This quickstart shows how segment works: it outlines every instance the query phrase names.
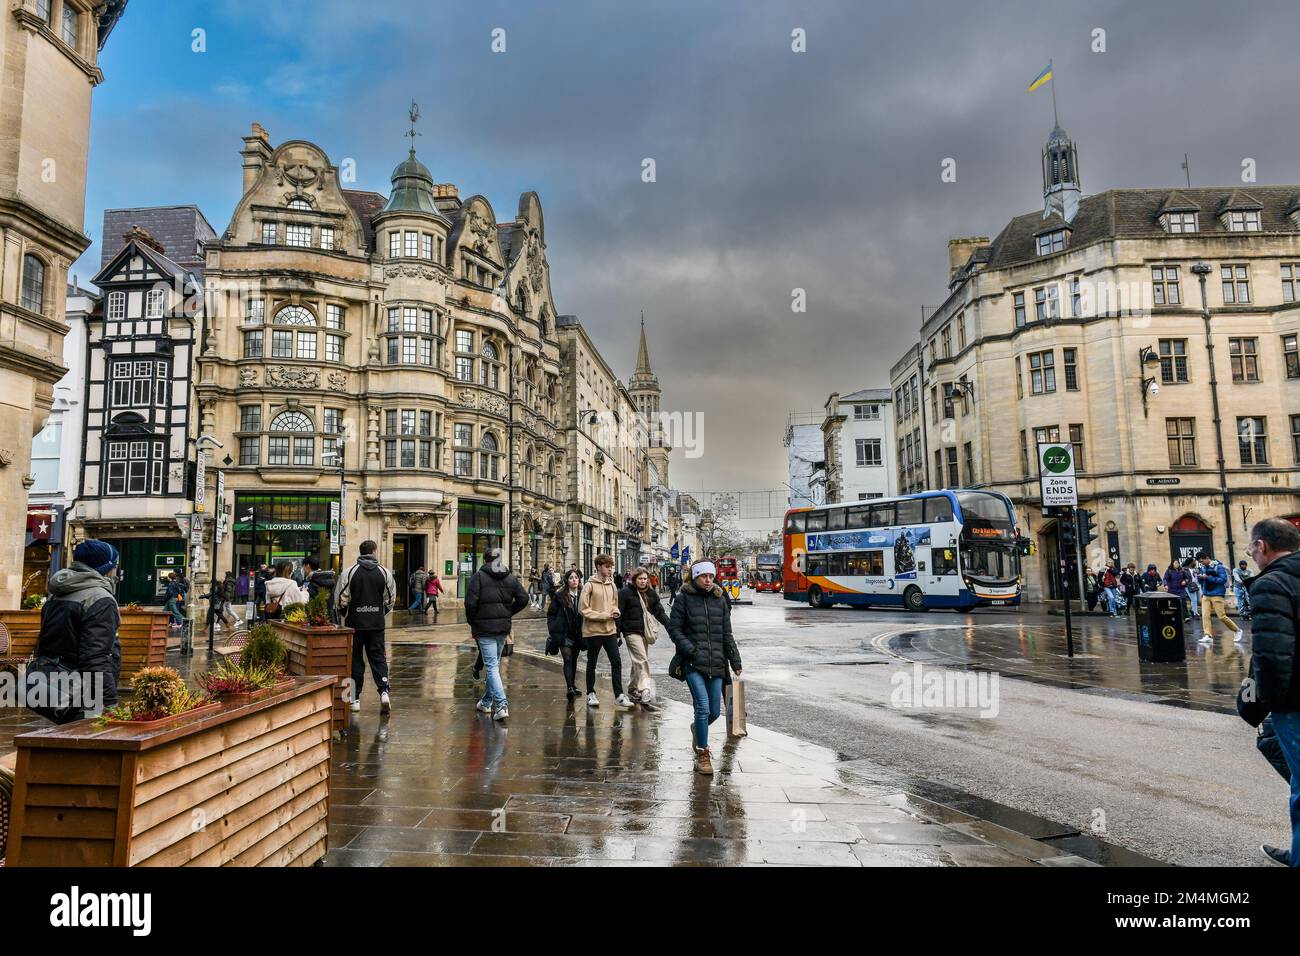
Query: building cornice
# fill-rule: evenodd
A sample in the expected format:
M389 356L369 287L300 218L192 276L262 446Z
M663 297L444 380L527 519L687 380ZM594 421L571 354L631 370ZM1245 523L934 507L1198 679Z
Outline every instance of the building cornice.
M83 73L93 88L104 81L104 75L98 66L90 63L64 43L61 37L57 36L50 25L20 3L13 11L13 15L21 27L36 35L43 37L59 52Z

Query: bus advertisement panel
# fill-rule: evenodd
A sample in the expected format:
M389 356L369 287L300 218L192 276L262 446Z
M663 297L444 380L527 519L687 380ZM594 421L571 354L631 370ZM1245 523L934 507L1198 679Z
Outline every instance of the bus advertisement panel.
M1018 605L1020 601L1019 541L1011 502L1003 495L987 491L949 490L901 497L789 510L785 519L782 579L785 598L821 607L837 604L899 606L916 611L939 607L967 610L980 606Z

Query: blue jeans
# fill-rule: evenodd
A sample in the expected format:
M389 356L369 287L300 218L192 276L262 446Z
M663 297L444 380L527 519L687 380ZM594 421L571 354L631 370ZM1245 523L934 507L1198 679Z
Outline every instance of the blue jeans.
M1106 607L1107 613L1113 615L1117 613L1117 595L1114 588L1105 588L1102 592L1102 596Z
M1191 617L1198 620L1201 616L1201 610L1200 606L1201 600L1201 592L1198 590L1189 590L1185 593L1191 606Z
M416 594L413 602L409 605L408 610L413 611L419 610L424 611L424 594Z
M1234 590L1236 600L1238 615L1242 617L1247 617L1250 613L1250 606L1248 592L1245 587L1236 587Z
M1300 711L1282 711L1271 713L1271 719L1277 740L1291 772L1290 816L1292 828L1292 837L1290 851L1291 867L1300 867Z
M709 677L687 666L686 673L686 681L692 696L694 711L694 730L696 746L705 749L708 745L708 726L720 716L723 685L723 677Z
M483 658L486 675L486 683L485 692L481 702L485 704L491 704L498 709L508 706L503 684L499 672L501 652L505 646L507 635L477 637L476 642Z

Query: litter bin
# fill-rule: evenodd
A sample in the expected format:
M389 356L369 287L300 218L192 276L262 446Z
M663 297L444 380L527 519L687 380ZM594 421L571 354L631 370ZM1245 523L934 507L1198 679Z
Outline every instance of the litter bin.
M1178 596L1158 591L1136 595L1134 611L1140 660L1162 662L1180 662L1185 660L1183 621L1183 602Z

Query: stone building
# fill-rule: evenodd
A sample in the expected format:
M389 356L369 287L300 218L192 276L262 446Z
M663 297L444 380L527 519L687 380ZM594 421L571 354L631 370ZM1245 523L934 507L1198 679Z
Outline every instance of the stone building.
M423 565L442 574L454 603L488 547L505 547L512 567L523 570L562 558L560 364L541 204L535 192L523 193L514 219L502 223L482 195L461 199L454 185L438 184L414 151L393 170L389 195L343 188L337 167L316 144L295 139L273 147L266 131L256 123L243 148L243 194L221 239L208 252L209 321L197 388L202 428L226 441L226 456L211 464L224 470L231 531L218 554L218 570L317 555L328 563L352 562L363 538L378 541L380 560L393 567L404 602L410 572ZM340 536L330 535L334 512L341 513Z
M640 562L645 525L643 503L650 435L649 425L636 400L611 369L576 316L564 314L558 322L564 378L564 416L567 444L567 564L576 563L586 577L594 571L594 556L605 552L614 557L616 570L627 571ZM651 393L657 403L657 382L652 387L642 375L639 396L643 404Z
M826 503L836 503L896 495L898 490L894 461L894 418L891 407L893 393L888 389L866 389L842 396L835 392L828 397L821 426L826 477Z
M895 420L897 485L899 494L911 494L923 491L930 487L928 457L925 442L925 420L921 397L925 388L925 366L920 345L913 343L891 369L890 380L893 385L893 411Z
M126 6L126 0L11 0L0 15L0 195L0 330L0 554L0 608L17 606L22 588L28 488L31 484L31 440L42 428L51 408L54 387L66 370L62 364L68 268L91 243L83 231L91 94L104 77L97 64L98 54Z
M1036 441L1067 441L1074 444L1081 506L1097 512L1100 537L1084 559L1095 566L1109 557L1159 565L1202 548L1226 562L1243 557L1246 528L1261 517L1286 516L1300 523L1300 351L1300 186L1239 185L1208 188L1118 189L1083 197L1076 144L1057 126L1043 151L1044 209L1014 217L991 242L961 239L950 244L949 296L922 326L927 446L932 456L931 486L992 488L1012 497L1022 532L1037 543L1037 556L1024 559L1025 595L1032 600L1057 594L1055 520L1042 515L1037 480ZM915 374L900 363L891 384L898 389ZM1201 279L1208 298L1210 335L1201 313ZM1221 440L1224 478L1218 472Z

